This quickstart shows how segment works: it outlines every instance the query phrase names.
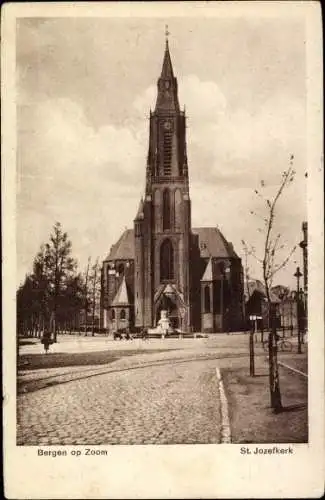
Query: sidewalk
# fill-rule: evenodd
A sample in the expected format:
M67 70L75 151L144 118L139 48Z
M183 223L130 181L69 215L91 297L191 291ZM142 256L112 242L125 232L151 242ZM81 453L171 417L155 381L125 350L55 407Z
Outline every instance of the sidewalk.
M249 359L239 359L230 365L225 364L221 370L228 401L233 443L303 443L308 442L308 378L280 365L279 370L281 396L284 409L280 414L274 414L270 406L269 375L266 356L255 356L255 377L249 377ZM307 374L307 352L306 348L304 354L288 353L282 353L278 356L280 361Z

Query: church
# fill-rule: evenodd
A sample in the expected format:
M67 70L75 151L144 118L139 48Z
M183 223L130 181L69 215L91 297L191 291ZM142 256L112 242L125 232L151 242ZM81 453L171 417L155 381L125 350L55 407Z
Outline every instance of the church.
M174 75L167 38L161 73L158 79L156 104L154 111L150 110L149 127L149 143L145 176L145 190L134 219L133 229L126 229L110 250L102 265L101 288L101 327L109 331L137 331L157 326L162 311L166 311L171 326L184 332L212 332L233 331L241 329L243 322L243 276L241 260L232 246L216 227L191 228L191 206L186 136L186 116L179 103L177 79Z

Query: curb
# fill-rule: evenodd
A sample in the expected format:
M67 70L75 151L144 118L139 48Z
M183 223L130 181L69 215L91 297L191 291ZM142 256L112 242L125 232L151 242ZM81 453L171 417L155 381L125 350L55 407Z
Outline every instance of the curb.
M223 444L227 443L231 443L231 432L229 416L228 409L228 403L224 388L224 386L221 375L220 369L216 367L216 374L218 382L220 399L221 407L221 443Z

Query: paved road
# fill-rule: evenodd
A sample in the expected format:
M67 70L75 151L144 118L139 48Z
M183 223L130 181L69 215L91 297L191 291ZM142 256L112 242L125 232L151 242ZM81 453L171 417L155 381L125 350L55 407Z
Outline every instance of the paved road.
M20 389L28 391L18 395L17 404L18 419L17 445L86 444L146 444L220 443L220 407L215 368L241 368L247 357L248 335L236 335L220 335L206 339L151 340L138 345L147 352L123 357L107 365L70 367L34 370L21 370L18 377ZM100 338L79 340L63 338L57 348L65 352L86 352L107 349L124 349L127 345L135 347L135 343L109 341ZM256 346L256 356L265 359L263 348ZM163 352L152 352L158 348L168 349ZM295 355L290 353L290 363L294 361ZM39 349L38 345L31 348L36 353ZM283 352L282 357L289 356Z
M135 370L103 374L85 379L76 380L19 396L17 404L18 416L17 445L43 445L86 444L90 445L113 444L173 444L196 443L218 443L220 439L220 412L218 388L215 371L216 360L192 361L177 364L169 363L163 366L147 367Z

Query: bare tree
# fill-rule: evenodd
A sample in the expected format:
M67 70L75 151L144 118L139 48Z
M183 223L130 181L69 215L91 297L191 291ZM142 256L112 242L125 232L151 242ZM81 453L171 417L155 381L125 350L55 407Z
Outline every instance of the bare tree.
M101 276L99 262L99 258L97 258L94 265L92 266L90 278L91 294L90 298L92 317L92 326L91 328L92 332L92 336L94 336L95 320L95 314L98 309L99 305L100 294Z
M244 271L244 281L245 283L247 300L249 300L251 295L249 285L250 274L249 276L250 270L248 264L248 257L252 254L253 248L249 248L245 241L241 239L241 241L243 248L245 262Z
M266 210L266 215L261 218L265 227L257 229L264 237L263 253L262 257L257 256L255 251L251 250L251 254L255 257L262 267L266 298L268 306L269 325L270 327L268 343L269 345L269 377L271 406L276 413L282 410L282 406L277 355L276 309L271 297L271 290L274 277L279 271L285 267L296 248L295 246L287 253L286 257L280 259L280 255L285 246L281 241L281 233L275 234L276 207L279 200L284 191L294 179L295 175L295 171L293 168L293 162L294 156L291 155L289 168L282 173L282 179L278 190L273 198L266 197L262 193L265 186L265 181L261 180L261 190L255 190L256 196L262 200ZM251 215L260 216L252 210Z
M241 240L243 248L245 260L244 272L247 297L247 302L249 301L251 294L250 295L249 278L248 256L251 255L252 249L249 249L245 241ZM249 336L249 345L250 367L250 376L255 376L255 363L254 340L254 332L253 325L251 324ZM245 307L245 317L247 323L247 319L248 321L246 306Z
M87 266L85 274L84 289L84 322L85 336L87 336L87 322L89 306L89 274L91 261L91 257L89 255L88 259Z

